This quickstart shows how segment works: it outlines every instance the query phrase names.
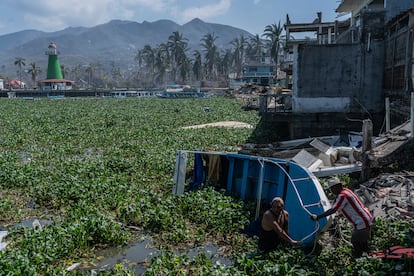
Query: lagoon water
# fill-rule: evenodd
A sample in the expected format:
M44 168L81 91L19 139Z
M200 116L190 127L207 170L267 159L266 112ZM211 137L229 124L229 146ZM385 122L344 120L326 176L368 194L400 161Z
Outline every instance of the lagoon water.
M159 255L160 253L154 246L152 239L149 237L143 237L143 239L125 247L110 248L98 251L97 253L98 259L92 264L83 264L77 269L82 272L88 271L89 272L94 271L96 272L109 270L114 267L115 264L120 263L133 269L136 275L144 275L146 268L150 263L152 258ZM219 262L225 265L229 266L233 264L233 261L227 258L221 256L218 246L214 244L207 244L207 245L175 252L178 255L186 254L193 260L199 254L204 254L214 262Z
M26 219L21 221L21 222L14 225L11 227L25 227L30 228L41 229L43 225L48 225L52 224L52 221L48 220L39 220L35 218L29 218L31 219ZM5 250L8 243L9 242L3 242L3 239L7 236L8 232L5 227L0 227L0 251L4 251Z
M5 250L8 243L9 242L4 242L2 241L4 237L6 237L8 233L8 231L0 231L0 251L4 251Z

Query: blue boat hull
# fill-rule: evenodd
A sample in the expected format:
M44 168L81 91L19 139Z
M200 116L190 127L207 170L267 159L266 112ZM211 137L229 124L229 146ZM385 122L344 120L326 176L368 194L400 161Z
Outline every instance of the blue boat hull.
M173 192L179 194L207 183L212 183L226 189L227 194L237 197L243 200L256 202L256 219L262 212L263 205L270 202L277 195L285 200L285 209L290 213L289 230L289 235L294 239L301 241L305 247L315 242L319 233L326 230L330 226L331 218L324 218L316 222L310 219L310 213L320 214L332 207L317 178L305 168L293 162L274 158L268 158L231 153L187 151L178 151L177 156ZM188 165L192 166L192 184L185 183L188 177ZM194 164L187 164L187 159L194 160Z

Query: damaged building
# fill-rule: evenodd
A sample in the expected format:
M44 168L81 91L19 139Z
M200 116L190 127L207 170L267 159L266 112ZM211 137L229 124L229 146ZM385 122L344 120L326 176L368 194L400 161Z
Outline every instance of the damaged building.
M287 15L285 26L286 35L283 57L279 66L286 74L286 82L291 84L292 92L284 95L267 94L261 97L260 111L263 126L271 125L279 130L276 139L293 139L313 136L330 135L338 131L361 131L362 121L366 119L372 120L375 135L384 131L386 99L390 102L391 118L389 127L393 127L410 118L409 108L410 104L409 98L413 88L413 27L414 3L410 0L342 0L336 10L337 14L348 14L347 20L331 22L323 22L323 16L320 12L312 23L292 23ZM299 34L306 34L300 39L291 39Z

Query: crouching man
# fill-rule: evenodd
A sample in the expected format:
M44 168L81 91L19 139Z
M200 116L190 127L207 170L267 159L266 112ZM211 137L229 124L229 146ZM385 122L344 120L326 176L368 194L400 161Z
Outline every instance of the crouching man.
M267 252L276 249L279 244L284 244L289 243L294 246L298 246L298 241L292 239L288 234L288 226L289 216L288 212L284 208L284 201L279 197L274 197L271 203L271 208L264 213L261 222L261 232L259 236L259 250L263 252Z

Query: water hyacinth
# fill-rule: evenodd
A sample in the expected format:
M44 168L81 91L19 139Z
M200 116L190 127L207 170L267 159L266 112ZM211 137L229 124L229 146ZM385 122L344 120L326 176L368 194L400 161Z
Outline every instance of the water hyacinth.
M261 255L256 252L257 240L240 233L253 217L252 206L211 188L206 188L179 196L171 194L176 150L210 149L220 151L237 151L237 146L257 137L258 133L254 128L217 128L183 129L181 127L225 121L240 121L256 127L261 119L256 111L244 111L236 100L231 98L212 97L203 99L172 100L151 98L136 98L118 99L100 98L26 101L17 99L0 99L2 118L0 122L0 214L0 226L8 227L7 246L4 252L0 251L0 272L11 275L67 275L66 268L76 263L92 263L96 249L123 246L139 238L138 229L151 236L161 253L148 264L147 275L265 275L286 274L291 275L376 274L383 269L388 272L395 267L370 258L357 262L349 258L349 248L339 241L336 247L319 249L318 255L310 255L298 250L283 248L267 255ZM392 223L377 220L372 247L389 246L389 236L405 246L413 246L408 224ZM185 255L179 255L173 250L203 245L213 243L225 257L233 260L233 265L223 265L202 254L193 259ZM31 217L53 221L39 230L11 227L22 220ZM130 268L118 264L99 274L106 275L134 275Z

